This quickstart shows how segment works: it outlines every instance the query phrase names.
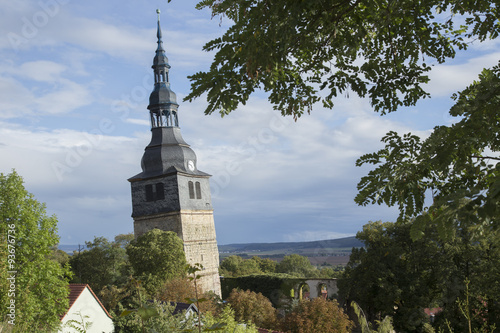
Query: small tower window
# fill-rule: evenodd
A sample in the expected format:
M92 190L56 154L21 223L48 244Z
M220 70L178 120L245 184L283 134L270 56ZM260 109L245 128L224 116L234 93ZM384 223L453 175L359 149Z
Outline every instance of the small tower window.
M189 195L190 199L194 199L195 198L194 185L192 181L189 181L188 183L189 191Z
M197 199L201 199L202 197L201 191L201 187L200 182L196 182L195 184L196 188L196 197Z
M154 198L153 185L149 184L145 186L146 194L146 201L154 201Z
M163 183L158 183L153 185L149 184L145 186L146 197L146 201L152 201L161 200L165 198L164 190L164 186Z
M156 186L156 200L161 200L165 199L164 187L163 183L157 183Z

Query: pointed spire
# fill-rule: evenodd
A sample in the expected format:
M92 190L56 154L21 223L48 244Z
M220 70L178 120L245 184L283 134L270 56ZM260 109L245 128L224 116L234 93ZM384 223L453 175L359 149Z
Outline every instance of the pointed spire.
M154 66L165 65L169 68L171 67L168 63L168 59L165 54L165 51L163 47L162 35L160 23L160 11L161 10L157 9L158 18L157 25L157 38L158 38L157 42L158 46L156 51L156 55L154 59L153 67L154 69L155 67Z
M176 101L176 94L170 89L169 74L170 65L168 63L168 59L163 48L161 27L160 26L160 11L158 8L157 11L158 16L157 31L158 45L152 67L154 71L154 79L155 77L154 89L150 96L150 102L148 108L150 110L151 118L151 124L152 128L159 127L178 127L177 109L178 105Z
M156 11L158 16L157 27L157 34L158 42L157 40L158 45L157 52L160 51L164 51L162 43L162 34L160 24L160 9L157 9Z

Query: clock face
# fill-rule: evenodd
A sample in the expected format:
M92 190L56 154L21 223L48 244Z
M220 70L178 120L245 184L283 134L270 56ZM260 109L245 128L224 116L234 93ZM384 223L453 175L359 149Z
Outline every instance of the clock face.
M194 163L191 159L189 162L188 160L188 168L190 171L194 171L195 168Z

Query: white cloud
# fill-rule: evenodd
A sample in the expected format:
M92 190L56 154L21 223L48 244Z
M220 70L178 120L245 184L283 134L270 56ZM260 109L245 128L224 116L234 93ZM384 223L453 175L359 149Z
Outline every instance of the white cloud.
M43 114L49 114L68 113L80 107L90 104L93 100L92 96L86 86L62 77L61 75L67 70L67 66L50 61L34 61L32 62L25 62L18 66L14 64L9 65L5 63L0 66L0 89L0 106L2 110L0 118L16 118L31 115L39 116Z
M452 60L451 60L445 64L435 66L429 74L430 82L425 89L430 92L432 96L449 96L453 93L464 89L474 81L478 79L478 75L482 70L484 68L489 68L497 65L500 58L500 53L497 47L494 52L486 54L473 58L469 59L464 63L454 65Z
M89 104L92 102L92 98L87 88L74 82L67 80L60 80L55 91L51 92L39 97L36 101L39 111L49 114L66 113L74 110L78 108Z
M112 20L106 21L101 18L93 18L82 16L79 12L75 12L72 5L57 5L51 16L39 3L27 1L25 6L9 6L0 17L0 29L9 32L0 38L0 50L11 51L23 51L31 49L45 48L66 49L71 45L80 48L82 52L94 52L103 53L115 58L138 62L143 62L151 57L156 45L156 23L152 21L149 28L139 28L119 20ZM197 20L197 26L202 25L206 27L212 26L212 29L206 30L187 31L185 22L179 31L167 23L162 26L164 46L169 57L176 59L175 64L178 68L192 68L202 61L207 63L211 56L200 49L209 40L214 37L214 26L208 15L205 19ZM38 25L37 16L48 18Z
M151 124L150 122L145 119L139 119L129 118L125 120L125 122L138 125L146 126L150 126Z
M135 59L142 58L144 52L151 51L151 31L132 27L116 26L98 20L78 17L72 17L68 15L62 18L61 25L71 26L71 29L63 29L58 31L56 37L68 43L76 44L86 49L103 52L117 58L128 57Z
M12 78L0 76L0 118L13 118L28 114L32 114L35 101L32 92L21 84L20 82Z
M18 67L12 67L17 75L26 77L33 80L40 81L49 82L53 82L59 80L61 75L67 68L66 66L50 61L40 60L38 61L27 62Z
M85 164L97 163L94 168L95 172L99 172L112 162L121 164L125 160L120 155L130 155L126 148L133 146L136 139L116 136L108 136L101 133L90 133L64 129L48 130L34 130L6 123L0 123L0 131L2 155L3 157L0 163L0 169L5 171L13 168L25 170L27 175L35 174L34 181L44 183L49 187L60 180L64 182L67 178L71 178ZM53 164L62 165L67 168L61 179L57 178ZM106 159L99 163L98 159ZM131 164L126 163L129 168ZM120 165L116 167L124 167Z

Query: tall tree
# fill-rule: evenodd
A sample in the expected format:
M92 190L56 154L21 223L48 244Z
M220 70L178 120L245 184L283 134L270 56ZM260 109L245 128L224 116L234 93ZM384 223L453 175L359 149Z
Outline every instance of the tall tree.
M411 223L390 223L372 222L363 226L363 231L359 232L356 237L365 243L363 248L353 249L349 262L344 273L338 282L340 296L348 305L353 301L358 303L364 311L368 319L373 323L387 316L393 317L396 331L401 332L413 332L422 331L428 320L424 313L424 309L440 303L443 298L443 291L450 282L451 272L456 273L452 257L447 254L441 242L436 239L436 232L429 229L426 237L417 241L412 240L410 234Z
M26 332L30 331L45 332L53 331L60 323L60 316L66 312L68 305L68 280L64 277L70 275L69 269L63 267L57 262L50 259L52 255L52 249L58 245L59 239L57 232L57 218L53 216L47 216L45 204L39 202L24 188L23 179L14 171L6 175L0 172L0 299L2 306L0 310L0 317L2 321L11 321L16 325L11 327L17 332Z
M297 254L292 254L284 257L282 261L276 266L276 272L281 273L286 273L294 276L301 277L315 277L319 275L319 271L311 264L308 258Z
M437 306L442 308L442 312L437 315L434 325L440 329L447 331L450 326L457 332L465 332L470 323L463 313L472 313L471 327L478 329L499 325L499 304L495 301L499 296L499 287L497 282L500 277L500 252L498 232L490 233L479 241L472 241L471 232L466 229L457 232L457 236L450 240L443 240L438 234L436 226L428 225L425 231L426 236L416 240L411 239L411 223L389 223L371 222L363 227L363 231L356 236L365 243L364 248L353 249L350 260L343 275L338 282L340 298L348 304L355 300L362 307L367 318L373 323L387 316L393 317L395 329L399 332L424 332L429 321L422 309ZM469 304L463 305L467 298Z
M115 235L114 242L120 245L121 247L126 248L135 237L133 233L129 233L127 234L120 234L116 236Z
M254 261L259 265L260 270L264 273L274 273L276 269L277 263L277 262L269 258L262 258L258 256L254 256L250 259Z
M260 268L259 262L253 259L244 259L237 255L233 255L224 259L221 263L219 268L222 275L235 277L248 275L253 274L260 274L263 272Z
M203 0L196 7L200 9L208 7L214 16L226 17L233 22L223 36L208 42L204 47L204 51L216 51L211 67L205 72L199 72L191 76L192 90L185 100L192 100L206 93L208 104L205 113L210 114L217 110L223 116L248 101L250 95L259 88L269 93L269 101L284 115L301 116L305 111L310 112L314 104L321 101L325 107L333 107L333 98L351 92L363 97L367 96L376 110L383 113L394 111L401 105L414 105L417 100L430 96L422 86L430 80L427 75L433 62L442 63L455 56L457 49L466 49L471 41L497 37L500 29L498 4L490 1L428 0L377 1L325 0L296 1L224 0Z
M468 298L475 300L467 311L483 312L483 316L471 325L500 325L498 303L492 300L498 298L498 285L485 278L500 279L499 271L496 267L498 260L500 197L500 141L498 135L500 128L500 66L484 69L477 80L464 90L452 96L456 101L449 114L457 119L453 125L435 127L431 135L425 139L408 133L401 136L392 131L382 139L387 146L375 153L364 155L357 161L357 165L372 164L376 166L358 185L359 192L355 200L358 204L365 205L370 203L385 204L389 206L398 205L400 212L399 221L410 218L412 222L411 235L416 240L428 237L425 231L428 226L435 226L440 235L440 239L445 240L448 252L452 254L455 262L454 285L447 288L447 302L442 317L456 314L453 323L460 332L470 324L465 322L461 310L457 308L458 301Z
M176 233L157 229L153 229L139 237L130 243L126 250L131 264L137 277L142 280L148 292L153 293L166 281L173 278L185 275L187 264L183 247L183 243Z
M131 269L127 257L125 248L123 248L121 243L115 242L109 242L105 237L95 237L93 242L86 242L86 249L82 252L75 252L69 261L74 274L72 282L79 283L88 283L97 294L106 286L114 285L119 286L126 283L128 277L131 273Z

